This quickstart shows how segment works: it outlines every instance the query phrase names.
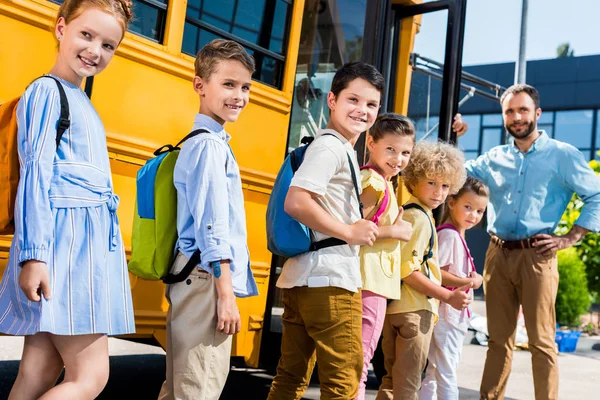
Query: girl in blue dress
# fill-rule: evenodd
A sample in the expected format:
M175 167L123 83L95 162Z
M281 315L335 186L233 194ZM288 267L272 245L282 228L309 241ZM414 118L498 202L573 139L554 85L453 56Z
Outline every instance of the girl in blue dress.
M57 60L50 73L56 80L42 77L30 85L20 100L17 109L18 133L18 148L21 170L15 213L15 230L6 271L0 285L0 332L16 335L25 335L24 348L18 375L8 399L93 399L102 391L108 379L109 367L107 335L133 334L135 328L132 302L124 249L116 214L119 200L113 191L105 134L102 122L86 95L80 88L83 78L98 74L108 65L122 39L132 15L130 0L66 0L60 8L55 30L59 45ZM60 98L57 83L64 87L70 111L70 125L58 145L55 140L60 112ZM54 386L64 366L65 372L64 382Z

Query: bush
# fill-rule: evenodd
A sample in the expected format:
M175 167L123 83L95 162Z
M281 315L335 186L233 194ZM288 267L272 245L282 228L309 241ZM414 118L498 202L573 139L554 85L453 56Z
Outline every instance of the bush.
M580 316L588 311L590 304L590 298L587 288L588 284L584 264L580 258L576 249L570 248L558 252L558 268L560 277L557 298L555 306L556 312L557 322L562 325L567 325L571 326L580 324Z
M597 299L600 292L600 234L588 233L582 240L575 245L578 253L585 266L588 283L588 288L591 294ZM560 235L566 234L572 228L579 216L583 203L575 194L572 200L569 204L558 226L556 233ZM600 175L600 163L593 159L589 164L591 168L595 171L597 175Z

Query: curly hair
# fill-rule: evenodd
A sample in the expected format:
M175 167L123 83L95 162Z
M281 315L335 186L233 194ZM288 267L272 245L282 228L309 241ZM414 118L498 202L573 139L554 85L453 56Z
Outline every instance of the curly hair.
M464 164L465 160L462 152L451 145L440 142L420 142L414 147L409 164L403 172L403 180L409 192L413 195L413 190L416 186L419 179L423 178L434 179L442 179L447 181L450 187L449 194L455 194L461 189L465 182L466 178L466 172L464 168Z

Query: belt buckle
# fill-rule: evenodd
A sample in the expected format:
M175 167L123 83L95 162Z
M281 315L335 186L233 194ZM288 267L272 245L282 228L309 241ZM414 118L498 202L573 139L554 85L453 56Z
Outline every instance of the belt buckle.
M497 245L501 248L504 248L505 241L500 238L497 236L495 236Z

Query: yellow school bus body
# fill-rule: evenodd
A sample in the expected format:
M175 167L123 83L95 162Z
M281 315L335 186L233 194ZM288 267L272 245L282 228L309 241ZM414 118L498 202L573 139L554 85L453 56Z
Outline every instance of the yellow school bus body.
M193 58L181 52L186 6L184 1L170 0L163 45L128 32L108 68L94 79L92 101L105 126L115 192L120 196L119 220L128 255L130 249L135 193L135 175L155 149L167 143L174 143L188 133L199 107L199 100L192 88ZM285 66L281 91L258 82L253 82L249 104L235 124L225 126L232 136L231 145L240 165L246 210L251 267L259 288L259 296L238 300L242 321L242 330L234 339L232 356L242 356L248 366L257 366L265 311L272 257L266 246L265 214L269 195L285 151L288 132L304 5L304 0L295 0L292 6ZM0 104L21 94L33 79L49 71L55 61L57 45L53 31L58 5L44 0L0 0ZM140 279L130 274L137 331L134 337L147 338L154 337L164 348L166 344L165 322L168 305L164 295L165 286L161 282ZM418 24L416 19L403 23L395 92L396 112L407 113L411 73L408 61ZM5 270L12 237L0 236L0 274ZM421 1L396 1L395 3L412 4Z

